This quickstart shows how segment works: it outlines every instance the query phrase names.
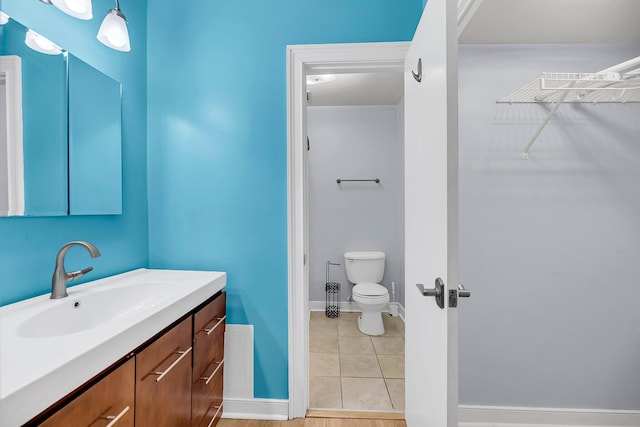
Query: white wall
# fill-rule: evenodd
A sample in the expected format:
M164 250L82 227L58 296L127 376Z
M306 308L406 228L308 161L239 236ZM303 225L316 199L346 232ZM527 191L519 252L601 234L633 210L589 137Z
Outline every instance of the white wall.
M8 174L7 141L7 136L6 132L7 128L6 93L6 86L4 80L0 85L0 216L6 215L9 210L8 185Z
M640 46L547 45L543 46L460 46L460 279L472 292L472 298L460 304L460 400L461 404L640 410L640 147L640 104L563 105L539 138L526 161L521 159L521 153L549 109L543 105L503 105L494 102L545 71L594 72L639 55Z
M343 255L345 251L362 250L383 250L387 255L383 284L391 290L391 281L396 282L396 296L404 303L402 288L404 266L403 185L403 140L400 135L403 125L402 110L394 106L358 106L354 107L308 107L307 128L311 144L308 167L309 215L310 232L309 241L310 283L309 295L311 301L325 301L325 264L327 260L344 264ZM345 301L351 294L352 285L347 280L344 265L332 268L331 280L342 283L341 299ZM360 179L379 178L381 183L336 183L337 178L348 179Z

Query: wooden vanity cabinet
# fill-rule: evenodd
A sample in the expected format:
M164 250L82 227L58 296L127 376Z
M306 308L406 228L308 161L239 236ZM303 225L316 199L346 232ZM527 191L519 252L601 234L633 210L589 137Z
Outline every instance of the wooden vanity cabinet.
M202 426L209 427L216 425L222 414L224 351L224 336L226 320L226 294L222 293L219 297L210 302L194 314L193 374L192 385L192 415L191 426L196 427Z
M143 427L148 426L189 427L191 418L191 382L192 320L190 316L161 336L146 348L136 355L136 386L135 425Z
M211 427L216 425L222 414L224 349L224 337L226 318L226 293L222 292L194 310L172 327L131 352L128 359L85 391L66 404L61 401L30 421L27 426L59 427L78 426L105 427L194 427L198 426ZM53 412L51 416L39 422Z
M134 427L134 393L135 363L134 359L130 359L101 380L42 423L41 427L95 426Z

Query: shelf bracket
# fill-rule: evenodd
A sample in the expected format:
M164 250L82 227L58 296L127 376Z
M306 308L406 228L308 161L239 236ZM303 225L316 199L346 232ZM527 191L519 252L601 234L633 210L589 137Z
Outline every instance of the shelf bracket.
M551 111L547 115L545 119L536 132L530 140L524 151L522 155L522 159L527 160L529 151L535 142L537 138L557 111L560 106L569 95L570 91L566 91L562 96L555 104ZM571 82L568 86L570 88L574 86L576 82Z

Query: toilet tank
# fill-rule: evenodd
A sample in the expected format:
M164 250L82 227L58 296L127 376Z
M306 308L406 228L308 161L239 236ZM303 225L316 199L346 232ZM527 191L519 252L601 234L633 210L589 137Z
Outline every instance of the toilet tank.
M379 251L353 251L344 253L346 274L349 282L356 284L359 283L380 283L384 275L385 261L386 253Z

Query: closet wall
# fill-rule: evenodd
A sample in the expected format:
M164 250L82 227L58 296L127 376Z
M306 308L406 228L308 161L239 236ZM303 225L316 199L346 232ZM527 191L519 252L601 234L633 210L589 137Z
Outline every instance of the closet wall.
M499 46L462 45L459 59L460 137L460 279L474 296L460 308L460 404L513 406L640 410L640 309L640 119L640 104L588 104L562 105L531 150L529 160L521 160L522 152L550 108L536 104L496 104L496 99L512 92L544 71L594 72L640 55L640 46L582 45Z

